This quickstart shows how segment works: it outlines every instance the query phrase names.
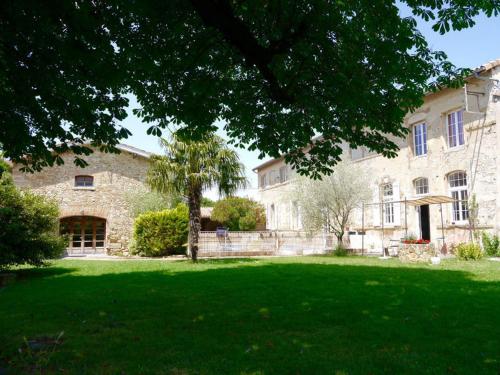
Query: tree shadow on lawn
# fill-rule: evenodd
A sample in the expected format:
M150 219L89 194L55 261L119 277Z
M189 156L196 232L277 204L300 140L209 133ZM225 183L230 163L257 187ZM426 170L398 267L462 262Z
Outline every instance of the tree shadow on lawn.
M16 350L24 338L64 332L64 342L56 351L45 369L46 373L97 374L309 374L464 373L499 373L500 366L500 282L474 281L467 272L406 268L376 267L324 264L264 263L260 266L253 265L171 273L157 270L87 276L68 274L31 283L21 283L0 293L0 351L14 373L25 371Z

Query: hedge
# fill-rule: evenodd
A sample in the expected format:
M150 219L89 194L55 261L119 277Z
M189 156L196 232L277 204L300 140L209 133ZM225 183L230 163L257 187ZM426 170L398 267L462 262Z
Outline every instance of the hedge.
M137 254L143 256L161 256L177 254L185 254L188 235L188 226L189 220L188 209L185 205L181 204L174 209L170 209L154 212L149 212L139 215L136 219L134 225L134 245L131 250L132 254Z
M67 244L67 239L58 235L58 207L55 202L29 191L21 191L15 187L8 171L3 170L0 179L0 270L9 268L10 266L26 264L37 266L44 265L44 260L57 258L61 256Z

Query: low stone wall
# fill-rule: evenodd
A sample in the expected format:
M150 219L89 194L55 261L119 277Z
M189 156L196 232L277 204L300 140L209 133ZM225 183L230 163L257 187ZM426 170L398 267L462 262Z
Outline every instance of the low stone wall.
M430 258L435 255L435 249L433 243L427 244L401 244L398 252L398 256L401 262L408 263L430 263Z

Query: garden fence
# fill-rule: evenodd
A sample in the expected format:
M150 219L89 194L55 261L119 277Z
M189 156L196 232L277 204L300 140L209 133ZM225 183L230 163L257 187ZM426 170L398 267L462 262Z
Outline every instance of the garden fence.
M213 257L234 256L282 255L301 255L324 254L332 250L336 240L332 234L318 234L312 235L308 232L286 231L250 231L242 232L230 231L222 233L204 231L200 233L199 246L199 256Z

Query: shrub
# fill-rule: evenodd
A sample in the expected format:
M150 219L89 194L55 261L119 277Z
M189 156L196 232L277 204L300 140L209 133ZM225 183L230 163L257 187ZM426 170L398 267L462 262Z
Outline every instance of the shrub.
M251 199L238 197L227 197L227 198L217 201L214 206L211 216L212 220L220 223L232 231L244 231L255 230L257 227L265 225L265 220L264 207L260 204Z
M0 269L14 265L27 264L38 266L44 265L44 259L53 259L61 256L66 246L67 242L65 238L58 235L58 207L56 203L45 198L28 191L22 192L15 187L8 172L4 171L0 180Z
M202 197L201 202L201 206L204 207L214 207L214 206L216 203L217 202L213 200L205 197Z
M11 168L9 164L1 157L1 153L0 156L0 177L2 176L4 172L10 172Z
M500 255L500 240L497 234L491 236L487 232L483 232L482 235L482 240L483 246L485 253L489 256L493 256Z
M184 204L179 204L176 208L157 212L150 212L139 215L136 219L134 225L134 246L131 250L132 254L137 254L143 256L160 256L178 254L184 254L186 251L185 245L188 237L188 226L189 220L188 209Z
M336 256L340 257L344 257L348 255L348 249L347 249L343 246L339 244L334 248L333 253L333 255Z
M470 243L461 243L457 245L455 249L455 253L457 257L458 258L462 260L477 260L482 258L483 254L482 250L478 244Z

